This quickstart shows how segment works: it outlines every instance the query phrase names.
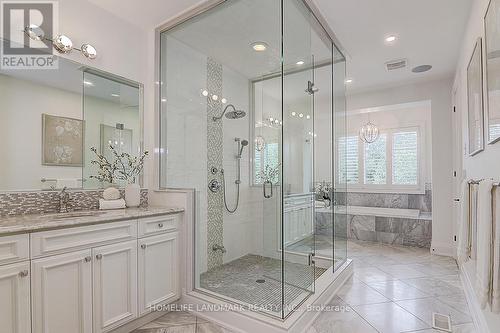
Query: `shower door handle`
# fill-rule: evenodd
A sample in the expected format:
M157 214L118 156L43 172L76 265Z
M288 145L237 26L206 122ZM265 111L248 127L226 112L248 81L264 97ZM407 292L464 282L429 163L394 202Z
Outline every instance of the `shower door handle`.
M263 184L263 194L265 198L271 198L273 195L273 183L270 181L264 181ZM270 186L270 194L267 194L267 190L266 190L268 183Z

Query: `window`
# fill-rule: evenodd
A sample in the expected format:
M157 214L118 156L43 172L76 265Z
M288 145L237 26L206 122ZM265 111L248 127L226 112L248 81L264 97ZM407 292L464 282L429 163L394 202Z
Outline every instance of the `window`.
M262 184L267 175L273 183L274 184L279 184L279 143L267 143L262 151L255 150L254 163L254 180L255 184Z
M402 190L409 191L422 191L422 179L421 160L420 131L418 127L382 130L380 136L375 142L370 144L362 142L357 135L337 138L337 162L338 184L348 184L355 189L371 191L375 190L388 191Z
M338 142L339 180L340 183L344 183L353 184L358 183L358 136L351 136L349 137L341 137Z
M387 167L386 164L386 134L381 134L379 138L374 142L370 144L366 143L363 145L365 146L364 153L364 180L365 184L386 184Z
M416 131L411 131L409 132L398 132L393 134L392 161L392 168L393 174L392 183L396 185L418 185L418 135Z

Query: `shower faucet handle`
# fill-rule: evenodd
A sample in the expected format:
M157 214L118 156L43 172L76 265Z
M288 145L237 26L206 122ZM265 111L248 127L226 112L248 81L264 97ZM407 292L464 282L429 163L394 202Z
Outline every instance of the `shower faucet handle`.
M219 181L215 179L212 179L209 184L209 190L214 193L217 193L220 189L221 186Z

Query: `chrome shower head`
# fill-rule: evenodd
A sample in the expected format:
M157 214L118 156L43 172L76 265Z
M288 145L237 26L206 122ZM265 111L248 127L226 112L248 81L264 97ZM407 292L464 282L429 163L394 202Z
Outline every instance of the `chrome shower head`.
M238 158L241 158L244 147L248 146L249 142L246 140L244 139L240 141L240 148L238 156Z
M242 110L238 110L231 104L230 104L226 106L223 112L220 116L216 117L212 117L213 121L217 121L221 119L224 115L229 119L238 119L242 118L246 116L246 112ZM226 112L228 108L232 108L233 111L227 112Z

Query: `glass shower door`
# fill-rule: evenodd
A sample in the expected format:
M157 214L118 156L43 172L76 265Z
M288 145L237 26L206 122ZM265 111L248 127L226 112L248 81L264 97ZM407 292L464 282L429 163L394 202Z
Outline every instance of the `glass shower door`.
M312 32L310 23L312 16L302 1L295 0L283 1L283 13L282 114L283 123L282 130L283 143L282 164L282 200L283 204L282 215L282 237L281 241L283 262L283 295L284 307L283 316L285 317L315 291L315 279L316 273L314 261L315 246L314 233L314 194L313 190L314 168L314 95L316 90L314 76L315 60L312 51Z

